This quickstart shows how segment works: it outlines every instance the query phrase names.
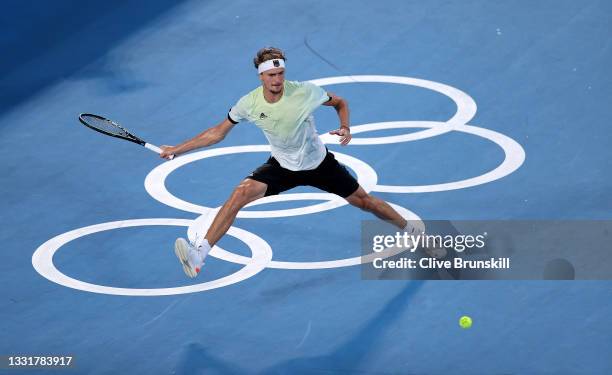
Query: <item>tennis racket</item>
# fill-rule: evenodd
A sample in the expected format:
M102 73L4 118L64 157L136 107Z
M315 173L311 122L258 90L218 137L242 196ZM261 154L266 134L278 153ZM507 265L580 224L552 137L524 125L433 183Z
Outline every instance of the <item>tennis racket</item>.
M159 154L161 154L163 150L152 144L146 142L140 138L134 135L124 128L115 122L104 117L93 114L83 113L79 115L79 121L84 125L93 130L103 134L133 142ZM170 155L170 159L174 159L174 155Z

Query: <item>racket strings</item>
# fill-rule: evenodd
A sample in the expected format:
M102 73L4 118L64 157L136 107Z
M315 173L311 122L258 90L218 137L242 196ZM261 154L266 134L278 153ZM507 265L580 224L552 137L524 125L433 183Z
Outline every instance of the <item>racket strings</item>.
M114 123L109 120L104 119L100 119L92 116L83 116L85 122L91 126L96 128L102 131L110 134L119 136L127 138L132 138L132 135L120 126Z

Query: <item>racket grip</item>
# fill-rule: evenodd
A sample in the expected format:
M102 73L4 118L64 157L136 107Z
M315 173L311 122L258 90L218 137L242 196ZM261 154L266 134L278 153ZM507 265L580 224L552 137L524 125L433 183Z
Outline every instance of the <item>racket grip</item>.
M145 142L144 147L157 153L160 154L164 151L163 150L156 146ZM171 161L175 156L176 155L171 155L170 158Z

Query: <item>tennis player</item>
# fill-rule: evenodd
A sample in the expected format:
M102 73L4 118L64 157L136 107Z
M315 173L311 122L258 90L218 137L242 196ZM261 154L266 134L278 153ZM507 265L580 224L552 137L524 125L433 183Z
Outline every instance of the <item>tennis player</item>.
M265 196L274 195L301 185L308 185L341 196L353 205L395 225L399 228L411 232L416 230L386 202L367 193L345 167L336 160L333 153L329 152L318 136L312 112L321 105L332 107L336 110L340 124L339 128L329 133L340 137L340 144L346 146L351 140L348 104L346 100L311 83L285 80L286 57L279 48L268 47L258 51L253 63L258 72L261 85L243 97L233 106L224 120L191 139L176 146L162 146L161 157L168 159L172 155L179 155L195 149L212 145L222 141L234 126L242 121L252 122L263 131L271 147L271 155L265 163L256 169L237 186L215 217L206 234L196 238L193 244L182 238L178 238L175 243L175 253L182 263L184 271L190 278L197 276L209 251L229 229L241 208L251 202Z

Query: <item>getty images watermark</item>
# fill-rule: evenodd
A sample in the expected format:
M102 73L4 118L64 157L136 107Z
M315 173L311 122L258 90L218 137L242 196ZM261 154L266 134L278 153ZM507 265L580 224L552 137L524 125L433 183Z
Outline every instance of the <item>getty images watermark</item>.
M393 235L375 235L372 239L372 252L380 254L380 257L375 257L372 263L374 268L379 269L460 269L464 268L477 269L510 269L510 257L494 257L484 260L473 260L455 257L451 260L445 259L449 251L462 252L475 249L484 249L486 245L487 232L476 235L452 235L428 234L424 232L413 234L398 231ZM394 251L402 250L413 253L420 249L428 256L417 259L412 259L405 256L397 259L386 259L387 256L394 255Z
M401 231L390 224L382 221L362 221L361 255L361 278L372 280L385 279L456 280L572 280L576 279L591 280L612 280L612 247L612 221L579 220L575 221L515 220L467 221L432 220L411 222L412 232Z

